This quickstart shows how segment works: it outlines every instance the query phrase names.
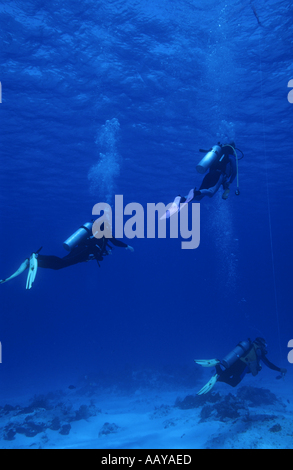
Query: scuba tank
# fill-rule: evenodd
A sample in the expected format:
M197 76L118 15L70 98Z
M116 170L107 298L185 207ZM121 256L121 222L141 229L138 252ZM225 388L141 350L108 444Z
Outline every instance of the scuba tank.
M236 347L221 360L221 364L227 369L233 365L236 361L246 353L247 353L251 346L251 343L248 339L247 341L243 341L239 343Z
M63 247L68 251L71 251L73 248L92 235L92 227L93 223L92 222L88 222L83 225L75 232L63 243Z
M197 171L202 174L204 174L211 166L215 162L222 157L223 153L222 147L219 145L214 145L206 154L201 160L196 167Z

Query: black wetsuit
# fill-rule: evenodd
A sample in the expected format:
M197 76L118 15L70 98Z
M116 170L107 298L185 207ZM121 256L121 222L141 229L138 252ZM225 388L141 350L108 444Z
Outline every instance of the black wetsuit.
M224 156L221 161L217 161L212 165L207 174L204 178L199 189L199 190L211 190L213 195L219 188L222 183L224 190L228 188L230 183L232 183L235 178L236 174L236 161L234 156L230 148L224 150ZM206 194L203 191L202 194Z
M222 185L224 190L229 189L229 185L233 182L237 174L237 170L236 159L232 150L230 146L223 146L223 154L220 160L216 160L211 166L208 172L203 179L199 190L194 189L190 191L188 195L180 198L180 203L196 201L199 201L206 196L212 198Z
M230 367L227 369L223 370L220 364L216 366L216 371L219 376L218 381L223 382L235 388L242 380L247 373L252 373L254 377L261 370L260 361L262 361L266 366L275 371L281 372L280 368L276 366L268 360L263 352L258 348L256 354L257 356L255 361L247 364L243 360L239 359Z
M126 248L128 245L118 240L113 237L109 239L102 237L100 240L94 237L86 239L86 242L81 245L76 246L69 254L62 258L52 255L47 255L37 254L38 267L56 270L62 269L75 264L92 260L96 260L98 263L104 259L102 258L108 254L107 248L111 250L111 246L109 244L110 241L114 246Z

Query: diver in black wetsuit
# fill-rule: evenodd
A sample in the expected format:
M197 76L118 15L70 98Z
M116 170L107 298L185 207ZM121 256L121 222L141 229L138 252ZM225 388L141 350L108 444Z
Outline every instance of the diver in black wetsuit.
M94 237L91 233L92 223L86 223L65 241L63 245L70 253L62 258L52 255L44 255L40 254L41 248L24 261L16 272L8 278L0 280L0 284L7 282L20 274L27 269L29 270L26 285L26 289L31 289L33 283L35 279L38 267L56 270L62 269L78 263L96 260L98 264L103 260L104 256L111 254L112 249L109 242L115 246L124 248L134 252L132 247L118 240L113 237L109 238L104 237L98 238ZM100 230L103 230L102 225Z
M181 198L180 202L200 201L204 196L213 197L218 190L223 185L224 192L222 196L223 199L227 199L229 194L229 185L234 181L237 172L236 165L236 160L234 155L235 151L235 142L230 142L232 143L214 146L218 149L210 153L213 155L218 152L219 156L212 161L208 172L204 178L199 189L200 190L191 190L188 196ZM200 163L197 168L201 168Z
M197 394L200 395L208 393L214 386L216 382L223 382L235 388L243 379L246 374L250 373L255 377L262 368L260 363L261 361L272 370L280 372L282 377L287 373L286 369L277 367L267 359L267 344L263 338L257 337L253 343L250 339L240 342L225 358L220 361L216 359L208 360L195 360L196 363L205 367L211 367L215 366L216 372L209 381Z
M100 267L99 261L103 261L104 256L111 254L111 247L109 244L110 241L114 246L134 250L130 246L114 238L108 239L104 237L97 239L92 237L87 239L84 244L76 246L69 254L62 258L51 255L43 255L36 252L36 256L38 263L38 267L56 270L62 269L78 263L96 260Z
M225 200L229 197L230 190L229 186L234 180L238 173L238 158L236 152L236 147L234 141L225 144L218 144L213 146L209 151L201 150L203 152L207 152L206 154L196 167L198 172L203 174L208 170L198 190L195 188L190 190L189 194L184 197L180 195L176 197L170 208L166 212L160 220L170 217L181 209L181 206L193 201L199 201L206 196L213 197L222 185L224 191L221 198ZM237 188L235 192L236 196L240 194L237 180Z

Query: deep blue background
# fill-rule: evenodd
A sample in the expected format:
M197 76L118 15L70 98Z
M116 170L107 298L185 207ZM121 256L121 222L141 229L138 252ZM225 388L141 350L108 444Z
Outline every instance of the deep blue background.
M31 252L43 245L43 254L66 255L61 243L83 223L90 219L93 205L99 202L113 202L113 194L123 194L125 202L170 202L178 193L185 194L202 180L194 168L201 156L198 150L232 137L246 157L239 162L241 195L237 198L232 190L228 201L222 201L220 192L211 200L204 199L201 204L201 245L196 251L181 250L180 240L133 240L134 254L118 249L98 267L95 263L82 264L57 272L39 269L33 290L25 291L25 274L1 287L0 341L3 347L3 362L0 366L1 388L12 394L41 385L49 389L60 382L70 382L88 374L109 373L113 380L127 368L161 368L165 365L191 365L194 358L221 357L241 339L263 335L269 342L270 360L287 367L287 341L293 337L292 318L292 127L293 105L287 101L288 81L293 78L292 47L292 1L253 0L262 27L258 23L250 1L179 0L23 1L1 2L1 81L2 85L0 201L1 207L1 228L0 241L1 277L8 277Z

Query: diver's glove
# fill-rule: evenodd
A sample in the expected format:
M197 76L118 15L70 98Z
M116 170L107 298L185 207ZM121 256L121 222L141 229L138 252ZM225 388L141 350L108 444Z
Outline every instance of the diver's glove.
M210 360L194 360L197 364L207 368L209 367L213 367L221 363L220 362L218 359L212 359Z
M283 377L286 375L287 371L287 369L283 368L282 369L281 367L280 372Z
M216 383L220 375L216 374L214 375L213 375L207 384L198 392L197 391L197 395L201 395L206 394L211 391L214 386Z

